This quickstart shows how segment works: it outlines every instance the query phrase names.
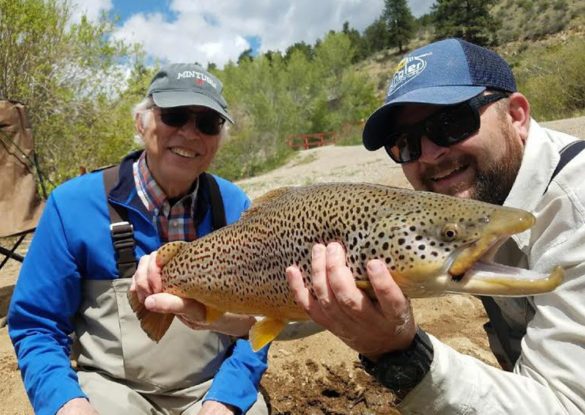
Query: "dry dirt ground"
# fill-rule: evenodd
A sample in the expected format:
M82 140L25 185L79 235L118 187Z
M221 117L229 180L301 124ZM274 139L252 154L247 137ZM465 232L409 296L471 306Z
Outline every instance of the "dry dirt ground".
M307 338L288 342L276 342L272 345L269 358L269 368L263 379L262 384L273 415L324 415L343 414L366 415L399 414L392 406L393 397L390 393L377 385L359 367L355 353L329 333L323 332ZM238 182L253 198L271 189L286 185L302 185L319 182L336 181L369 182L409 187L399 167L390 163L383 151L369 152L360 147L341 147L330 146L298 153L296 157L283 167L264 175ZM497 365L489 349L482 328L485 317L481 304L474 297L450 295L441 298L412 300L417 322L425 329L460 352L471 355L489 364ZM0 415L32 414L21 381L13 350L7 335L7 328L3 326L0 330ZM0 324L5 315L8 299L20 265L14 261L10 261L0 272ZM552 127L585 138L585 117L548 123ZM24 254L26 245L20 251Z

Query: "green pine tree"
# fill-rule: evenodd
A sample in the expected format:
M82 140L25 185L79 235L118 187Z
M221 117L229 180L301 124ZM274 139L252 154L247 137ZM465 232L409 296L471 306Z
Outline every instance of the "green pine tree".
M432 7L432 14L435 25L435 39L437 40L449 37L458 37L477 44L485 46L497 45L496 31L502 23L490 14L490 9L498 0L436 0L436 2Z
M384 10L381 18L385 21L388 28L390 45L398 47L400 53L402 53L409 42L413 37L415 33L415 20L407 3L407 0L385 0L384 5Z
M387 25L385 21L381 18L378 18L370 25L364 30L363 38L363 43L368 55L372 55L374 53L387 48L389 45L389 37Z

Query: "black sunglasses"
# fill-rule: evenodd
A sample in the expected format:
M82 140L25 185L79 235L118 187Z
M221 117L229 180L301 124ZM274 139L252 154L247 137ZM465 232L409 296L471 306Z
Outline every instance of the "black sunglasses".
M403 126L400 131L394 133L389 136L384 147L389 156L397 163L406 163L417 160L421 155L421 140L423 136L427 138L437 145L447 147L462 141L468 138L480 129L480 117L479 108L510 96L501 92L494 92L488 95L479 95L459 104L446 106L422 121L411 126Z
M171 108L160 108L160 117L163 123L171 127L178 128L183 126L189 121L193 120L196 128L202 133L208 135L218 135L225 121L218 113L212 110L197 112L194 111L188 107L173 107Z

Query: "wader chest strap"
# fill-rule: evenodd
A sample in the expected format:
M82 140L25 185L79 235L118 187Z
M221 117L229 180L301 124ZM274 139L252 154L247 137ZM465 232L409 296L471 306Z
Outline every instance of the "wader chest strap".
M126 209L118 205L110 203L108 199L108 206L110 218L110 232L114 249L116 253L116 259L119 278L128 278L132 277L136 270L137 263L134 252L135 242L133 230L133 226L128 220L128 214ZM119 165L105 169L103 173L106 194L106 198L118 181L119 173Z
M548 187L552 181L567 163L571 160L582 151L585 147L585 140L579 140L567 144L564 148L560 150L560 159L552 175L548 185L544 193L548 190Z
M224 206L218 184L214 177L210 174L205 173L200 176L200 180L206 180L208 184L210 195L210 201L212 217L212 222L213 230L217 230L227 225L227 223Z
M132 277L136 270L137 264L134 251L135 245L133 226L128 220L128 213L125 208L117 204L113 204L108 201L108 206L110 218L110 231L113 244L116 255L118 274L120 278L128 278ZM213 231L227 225L224 206L220 190L215 178L209 174L205 173L200 176L200 180L206 180L209 189ZM106 199L110 192L117 183L119 176L119 165L104 169L103 173L106 195Z
M521 332L512 329L502 316L501 309L492 297L480 297L487 314L489 318L489 322L484 325L492 351L503 369L511 371L520 355L521 351L521 340L525 333L525 329ZM585 140L578 140L570 143L560 150L560 159L550 179L549 184L566 165L585 148ZM544 193L548 190L548 184L547 187Z
M521 353L521 339L525 334L525 330L521 332L511 328L505 320L499 306L492 297L487 297L481 296L480 299L484 307L489 320L483 327L487 335L490 347L500 366L507 371L512 371L515 364Z

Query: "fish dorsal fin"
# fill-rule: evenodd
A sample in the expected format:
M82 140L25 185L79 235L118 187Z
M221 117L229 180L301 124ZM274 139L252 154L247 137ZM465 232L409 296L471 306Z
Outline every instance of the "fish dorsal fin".
M253 351L257 351L276 338L286 325L287 322L279 319L269 318L265 318L257 322L253 325L249 332L249 338Z
M279 198L291 191L293 187L288 186L286 187L282 187L271 190L264 194L256 198L252 202L252 206L242 214L242 220L248 216L253 214L263 207L263 205L269 202Z
M158 249L156 261L158 266L162 268L165 265L175 256L180 252L187 243L188 242L182 241L176 241L174 242L170 242L164 245Z

